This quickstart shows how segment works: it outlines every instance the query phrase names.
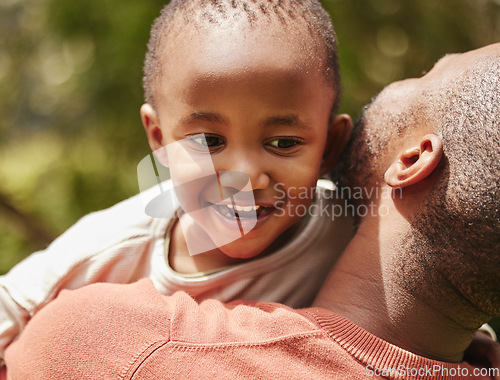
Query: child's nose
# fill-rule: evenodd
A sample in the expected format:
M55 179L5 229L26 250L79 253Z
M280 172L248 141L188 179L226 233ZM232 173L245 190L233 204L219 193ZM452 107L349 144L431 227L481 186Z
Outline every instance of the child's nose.
M237 188L241 190L242 182L242 177L241 173L243 173L245 178L249 179L251 190L264 189L268 187L270 183L270 178L262 162L258 158L239 155L237 157L233 157L224 166L225 169L223 175L225 175L223 183L222 181L223 186L228 186Z

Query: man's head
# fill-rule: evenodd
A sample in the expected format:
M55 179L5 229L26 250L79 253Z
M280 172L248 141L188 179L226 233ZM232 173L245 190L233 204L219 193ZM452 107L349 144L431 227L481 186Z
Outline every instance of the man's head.
M500 43L463 54L448 55L439 61L430 72L421 78L402 81L388 86L365 111L359 124L353 133L354 138L344 161L348 186L369 188L374 187L402 188L402 192L393 194L394 210L409 221L409 228L401 240L401 254L395 269L399 271L403 283L414 295L422 295L423 284L436 279L434 292L439 294L438 279L445 279L472 305L486 314L492 315L500 313L500 196L499 192L500 154ZM380 231L393 216L378 219ZM373 197L369 201L378 203L382 201Z
M195 151L207 148L206 162L202 164L187 149L189 160L181 154L170 154L168 159L174 183L199 183L197 179L211 175L217 181L208 181L193 192L184 191L183 201L193 209L206 210L192 217L218 246L221 235L228 236L240 231L243 223L256 225L239 240L219 248L228 256L240 258L254 257L278 240L287 241L286 234L300 219L297 207L308 207L312 197L298 197L314 187L320 174L328 172L342 151L350 131L350 120L345 116L332 117L332 112L338 101L340 88L334 34L328 15L315 0L293 1L217 1L189 0L174 1L166 7L154 25L145 67L146 104L141 108L141 114L151 148L155 151L164 146L183 141ZM255 203L228 204L229 200L221 196L225 187L241 189L237 183L240 176L231 177L230 172L247 175ZM251 223L246 223L248 218L257 218Z

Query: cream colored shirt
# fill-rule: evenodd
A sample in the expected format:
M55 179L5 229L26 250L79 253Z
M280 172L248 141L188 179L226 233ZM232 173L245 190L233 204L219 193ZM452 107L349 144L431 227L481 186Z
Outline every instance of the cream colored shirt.
M132 197L108 209L87 215L53 242L47 249L34 253L14 267L8 274L0 277L0 351L2 355L5 348L22 330L29 319L41 308L53 299L63 289L74 289L95 282L130 283L146 277L150 278L160 293L168 295L178 290L185 290L198 300L212 298L226 302L234 299L255 300L283 303L296 308L308 306L314 298L330 269L352 237L352 219L344 213L338 217L346 202L336 198L332 183L320 179L315 199L295 236L282 248L264 257L208 273L186 275L175 272L168 264L168 240L175 216L158 219L147 216L139 196Z

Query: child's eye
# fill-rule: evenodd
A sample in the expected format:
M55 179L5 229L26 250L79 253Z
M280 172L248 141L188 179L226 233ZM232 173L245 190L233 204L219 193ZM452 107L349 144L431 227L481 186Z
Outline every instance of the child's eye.
M200 147L206 147L210 150L212 151L217 148L224 144L224 140L221 137L203 134L201 134L190 137L190 140Z
M193 138L193 142L194 141L200 145L209 147L213 147L219 145L223 142L221 138L214 136L208 136L204 135L206 136L197 136Z
M267 145L268 145L274 148L286 150L294 147L300 144L301 144L301 140L294 138L277 138L268 142Z
M213 136L206 136L205 139L206 144L208 147L212 147L217 146L223 143L223 141L221 138Z

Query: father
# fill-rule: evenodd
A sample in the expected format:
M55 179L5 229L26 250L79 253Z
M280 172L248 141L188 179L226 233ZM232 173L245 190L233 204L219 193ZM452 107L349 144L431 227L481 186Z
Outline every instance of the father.
M352 207L363 215L356 235L324 285L313 307L296 311L281 305L256 302L235 302L225 305L211 299L198 304L183 292L167 297L160 295L148 279L132 285L95 284L76 291L64 291L32 319L21 337L6 350L7 376L13 379L67 379L268 378L363 378L381 374L389 378L458 378L481 373L462 361L463 353L479 326L500 312L500 197L499 193L500 119L500 43L467 53L446 56L424 77L395 83L386 88L365 111L345 160L345 178L353 193L357 190L370 196Z

